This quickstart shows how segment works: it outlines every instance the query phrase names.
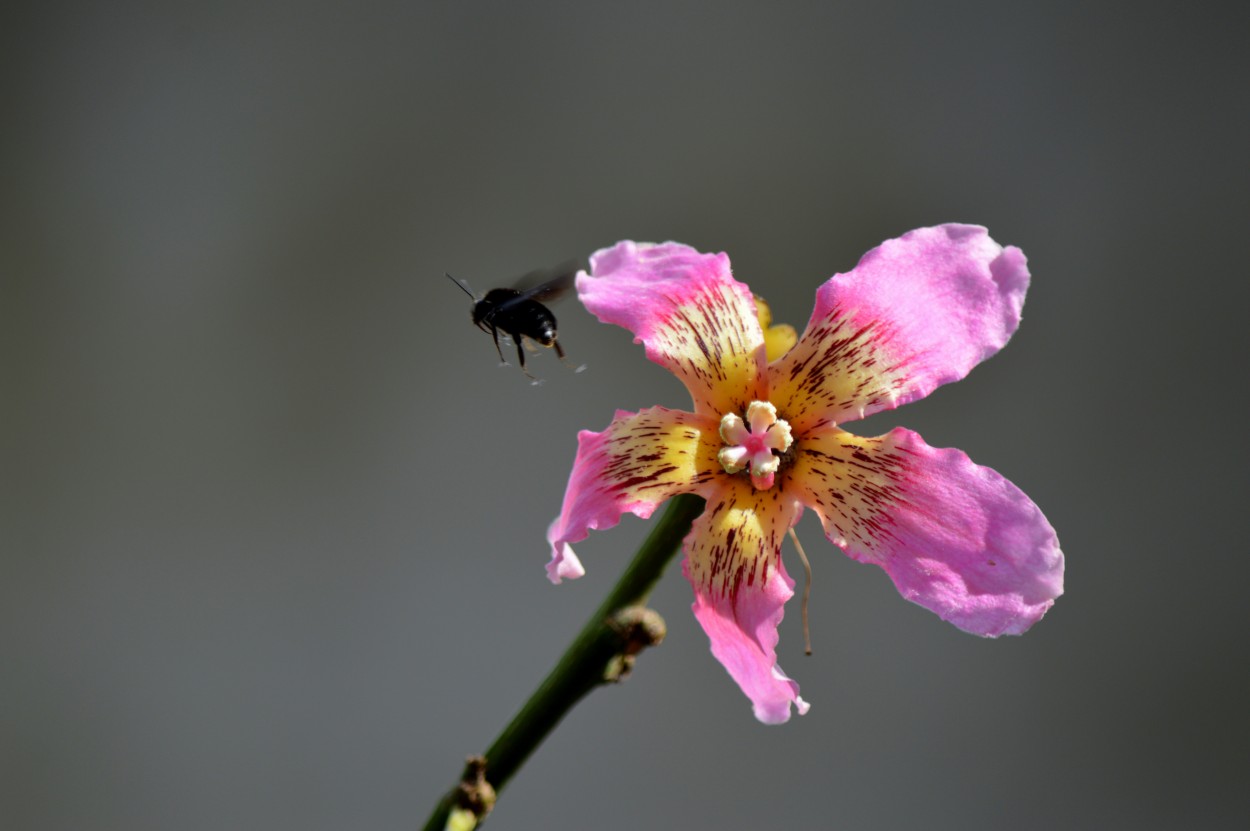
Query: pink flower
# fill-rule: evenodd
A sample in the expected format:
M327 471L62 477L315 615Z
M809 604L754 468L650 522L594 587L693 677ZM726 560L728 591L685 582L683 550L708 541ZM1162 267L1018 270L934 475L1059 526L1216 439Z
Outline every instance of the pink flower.
M1054 531L1036 505L1007 479L953 449L936 449L902 427L872 439L853 435L839 425L924 397L939 385L959 379L1005 344L1018 325L1030 274L1021 250L996 244L982 227L952 224L912 231L867 253L850 273L836 275L819 288L808 328L795 346L769 364L755 302L749 289L731 276L728 256L703 254L685 245L623 242L592 255L591 272L577 277L579 298L601 321L626 327L645 345L647 357L681 378L694 400L693 413L654 407L635 413L620 410L604 432L582 431L561 514L547 532L553 554L547 569L553 583L585 573L570 544L617 523L625 510L644 518L676 493L697 493L708 503L684 542L684 572L695 590L694 614L711 640L711 650L750 699L758 720L778 724L809 708L776 663L777 628L794 586L779 557L782 539L806 506L818 514L828 538L853 558L883 567L902 595L966 631L985 636L1022 633L1043 616L1062 591L1064 561Z

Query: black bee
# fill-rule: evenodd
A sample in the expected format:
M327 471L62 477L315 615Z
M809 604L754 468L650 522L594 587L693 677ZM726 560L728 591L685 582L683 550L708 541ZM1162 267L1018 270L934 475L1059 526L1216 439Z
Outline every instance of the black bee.
M500 361L504 361L499 343L500 332L510 336L516 345L520 369L528 377L532 377L526 369L522 338L526 337L544 347L554 348L561 361L566 357L558 339L556 318L543 302L557 299L573 285L577 269L577 263L568 263L555 270L556 275L534 285L552 272L533 272L519 280L516 287L491 289L480 300L462 284L450 275L445 275L475 300L471 319L479 329L492 334Z

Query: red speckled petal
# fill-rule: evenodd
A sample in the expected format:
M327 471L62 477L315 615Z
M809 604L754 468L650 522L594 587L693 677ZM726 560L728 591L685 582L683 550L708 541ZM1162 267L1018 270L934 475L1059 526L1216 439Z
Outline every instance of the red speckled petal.
M775 649L785 604L793 594L794 583L785 572L779 555L782 538L798 517L802 507L775 488L757 492L743 475L718 479L724 488L709 498L707 510L696 521L686 541L685 573L695 591L694 613L710 639L712 652L752 702L756 717L764 723L781 723L790 719L792 703L802 715L809 707L798 695L799 686L778 668Z
M803 437L796 445L795 463L784 484L821 517L827 536L853 558L884 567L904 597L932 611L965 631L985 636L1022 633L1043 616L1063 590L1064 560L1054 531L1034 502L994 470L976 465L959 450L930 448L916 433L900 428L882 437L862 438L832 427Z
M851 272L836 275L818 289L815 310L798 345L768 370L772 402L798 432L823 424L848 422L925 396L938 386L962 378L978 363L1001 349L1018 326L1029 278L1025 257L1017 248L999 246L982 227L955 224L915 230L868 252Z
M697 413L719 417L730 412L743 412L750 401L763 398L765 357L764 340L751 291L732 277L728 257L723 254L704 254L679 243L647 244L625 241L591 256L591 275L579 274L576 287L583 304L603 322L617 324L636 334L636 342L644 342L648 358L673 372L689 389Z
M657 407L634 413L619 411L605 432L581 431L578 437L579 447L565 495L562 512L549 528L548 539L552 546L552 559L546 568L553 583L582 576L584 570L569 544L585 539L589 530L615 527L624 511L648 518L657 506L675 494L708 491L711 477L721 469L715 458L721 444L716 421L689 413Z

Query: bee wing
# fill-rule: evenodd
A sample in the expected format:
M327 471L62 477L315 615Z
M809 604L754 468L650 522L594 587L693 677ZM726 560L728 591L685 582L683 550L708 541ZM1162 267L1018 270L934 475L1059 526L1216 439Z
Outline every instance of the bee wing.
M543 302L552 301L559 298L573 285L580 263L574 260L570 260L554 268L532 272L521 279L514 287L519 293L514 302L527 299Z

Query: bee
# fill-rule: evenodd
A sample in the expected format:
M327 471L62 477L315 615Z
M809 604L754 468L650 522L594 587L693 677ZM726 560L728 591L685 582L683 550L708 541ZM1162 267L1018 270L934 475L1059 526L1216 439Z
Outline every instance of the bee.
M527 338L543 347L554 348L560 359L565 360L565 353L558 339L556 316L543 304L561 296L573 285L578 263L569 262L552 271L536 271L525 276L512 288L498 288L490 290L480 299L459 281L447 274L448 278L473 298L472 321L480 329L491 334L501 361L504 361L499 341L501 332L512 338L516 346L520 369L527 377L534 378L525 368L525 355L522 339Z

